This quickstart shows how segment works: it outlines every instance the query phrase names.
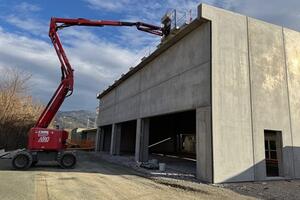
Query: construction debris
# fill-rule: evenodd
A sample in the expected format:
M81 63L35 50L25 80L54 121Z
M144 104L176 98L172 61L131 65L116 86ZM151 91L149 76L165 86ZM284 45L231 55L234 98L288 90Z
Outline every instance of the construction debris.
M140 167L152 170L158 170L159 168L158 160L156 159L151 159L153 160L149 160L148 162L142 162L140 165Z

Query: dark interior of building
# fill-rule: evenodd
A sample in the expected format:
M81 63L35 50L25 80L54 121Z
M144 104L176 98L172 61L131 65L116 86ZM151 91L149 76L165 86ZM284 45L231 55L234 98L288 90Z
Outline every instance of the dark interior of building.
M196 113L194 109L193 111L189 111L166 115L150 118L149 143L149 159L157 159L161 162L166 163L169 168L173 168L175 170L194 174L196 171Z
M131 121L125 122L121 124L121 135L120 150L120 154L133 154L135 153L136 135L136 120Z
M103 138L103 147L102 151L108 152L110 151L111 141L112 125L110 125L108 126L101 127L103 128L104 137Z
M180 156L184 157L195 158L196 152L195 148L196 140L195 135L196 137L196 121L195 117L196 117L195 111L188 111L179 113L160 116L151 118L150 121L149 146L150 146L149 151L151 153L156 153L172 155Z

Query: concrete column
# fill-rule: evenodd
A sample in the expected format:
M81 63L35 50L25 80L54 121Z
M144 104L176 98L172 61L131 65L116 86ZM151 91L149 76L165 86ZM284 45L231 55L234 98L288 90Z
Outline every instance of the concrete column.
M212 173L213 169L212 152L212 140L211 119L211 109L210 107L206 107L204 108L198 108L196 111L196 147L197 169L197 178L203 181L209 182L213 182L213 178Z
M135 155L135 159L136 161L143 162L148 161L148 157L149 151L148 153L149 137L149 129L150 119L137 119L136 132L136 142Z
M103 151L104 147L104 136L105 132L103 128L100 128L99 136L98 145L98 151Z
M137 119L136 124L136 139L135 154L135 161L140 161L140 155L141 141L140 143L141 139L141 121L142 121L141 119Z
M110 150L110 154L113 155L118 155L120 154L120 150L121 134L121 124L113 124L112 127L111 145Z
M100 142L101 128L99 127L98 126L95 140L95 152L101 151L100 150Z

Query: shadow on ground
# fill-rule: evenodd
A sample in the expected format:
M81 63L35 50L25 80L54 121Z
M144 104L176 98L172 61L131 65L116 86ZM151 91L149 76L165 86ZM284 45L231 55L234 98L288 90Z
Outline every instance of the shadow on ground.
M46 172L83 173L91 173L109 175L117 176L121 176L125 178L129 176L138 176L150 179L157 183L169 186L170 187L186 190L199 193L206 194L206 191L202 190L197 187L192 187L187 184L180 183L181 180L187 181L191 183L196 184L200 183L194 176L190 177L183 175L179 176L177 173L171 170L173 172L160 172L157 170L149 170L137 167L138 166L131 166L137 164L133 161L128 163L128 157L123 156L113 157L113 158L107 154L101 156L97 153L91 152L83 152L77 151L77 159L78 159L76 167L72 169L64 169L59 166L56 162L39 162L37 165L30 168L26 171L35 172ZM0 171L21 171L13 169L11 164L11 160L0 160ZM109 161L115 160L114 162L119 159L119 163L113 163Z

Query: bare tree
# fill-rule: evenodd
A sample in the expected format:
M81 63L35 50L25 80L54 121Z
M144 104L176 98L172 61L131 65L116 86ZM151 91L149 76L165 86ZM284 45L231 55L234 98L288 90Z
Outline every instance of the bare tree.
M27 140L27 133L34 124L42 109L42 105L33 102L32 98L28 94L28 83L31 77L29 74L14 68L10 68L6 69L0 69L0 132L0 148L11 149L25 147Z

